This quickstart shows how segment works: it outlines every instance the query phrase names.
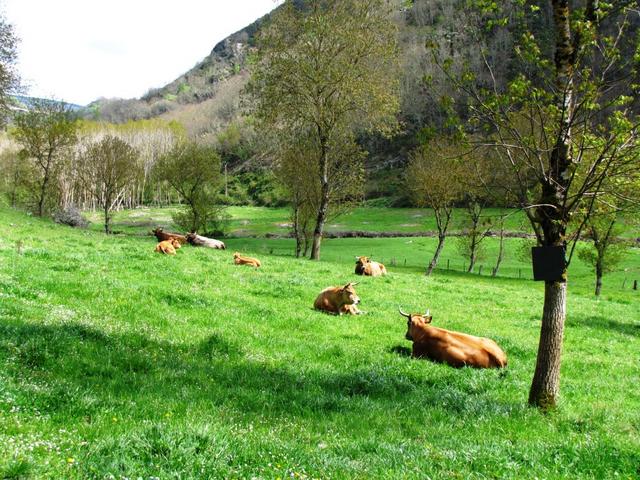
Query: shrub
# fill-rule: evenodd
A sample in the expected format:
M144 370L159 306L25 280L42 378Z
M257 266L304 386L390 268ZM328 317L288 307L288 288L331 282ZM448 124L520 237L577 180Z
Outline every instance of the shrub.
M67 225L76 228L87 228L90 222L83 217L81 213L77 208L73 207L69 207L55 213L53 218L56 223Z

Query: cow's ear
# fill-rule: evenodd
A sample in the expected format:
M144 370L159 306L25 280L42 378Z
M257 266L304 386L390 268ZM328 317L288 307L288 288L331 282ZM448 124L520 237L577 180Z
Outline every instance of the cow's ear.
M425 323L429 323L429 325L432 321L432 316L431 315L423 317L425 322Z

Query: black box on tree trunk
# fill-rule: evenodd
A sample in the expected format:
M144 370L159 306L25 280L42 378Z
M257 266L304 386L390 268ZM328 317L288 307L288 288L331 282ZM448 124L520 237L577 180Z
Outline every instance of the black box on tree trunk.
M563 275L566 264L566 257L565 259L566 250L564 246L537 246L532 248L533 277L535 281L564 281Z

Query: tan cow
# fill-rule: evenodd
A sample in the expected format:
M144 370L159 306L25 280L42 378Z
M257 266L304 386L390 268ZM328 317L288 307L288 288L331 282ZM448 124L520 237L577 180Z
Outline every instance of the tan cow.
M177 239L180 244L186 244L187 240L186 236L179 234L162 231L164 230L160 227L158 227L150 232L156 237L159 242L167 240Z
M437 362L442 362L457 368L467 366L478 368L499 368L507 366L507 356L493 340L431 326L432 317L428 310L424 315L416 314L407 314L399 309L401 315L407 318L407 328L406 339L413 342L412 356L418 358L428 358Z
M342 287L327 287L319 294L315 300L314 305L315 309L338 315L347 314L357 315L363 313L355 306L360 303L360 299L357 295L353 286L358 284L351 282Z
M383 276L387 274L386 268L383 264L379 262L371 261L369 257L364 256L356 257L356 262L355 273L359 275L372 276Z
M175 239L171 240L167 240L159 242L155 248L155 252L161 253L169 255L176 255L176 248L180 248L180 244L178 240Z
M234 264L239 265L248 265L257 268L261 266L261 262L257 259L250 257L243 256L238 252L233 253Z

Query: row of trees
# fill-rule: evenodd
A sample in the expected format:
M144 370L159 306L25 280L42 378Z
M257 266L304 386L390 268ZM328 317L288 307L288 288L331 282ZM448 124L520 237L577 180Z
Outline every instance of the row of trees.
M111 233L111 220L114 211L124 206L129 208L148 203L165 204L177 202L185 203L185 209L175 214L175 222L183 228L192 231L220 230L221 211L216 207L222 174L220 156L214 148L198 145L186 140L176 125L150 121L134 122L119 126L107 126L79 121L62 102L36 101L32 110L15 113L10 130L13 148L7 148L2 158L5 188L12 206L24 205L40 216L56 211L72 208L101 210L104 215L104 228L106 233Z

